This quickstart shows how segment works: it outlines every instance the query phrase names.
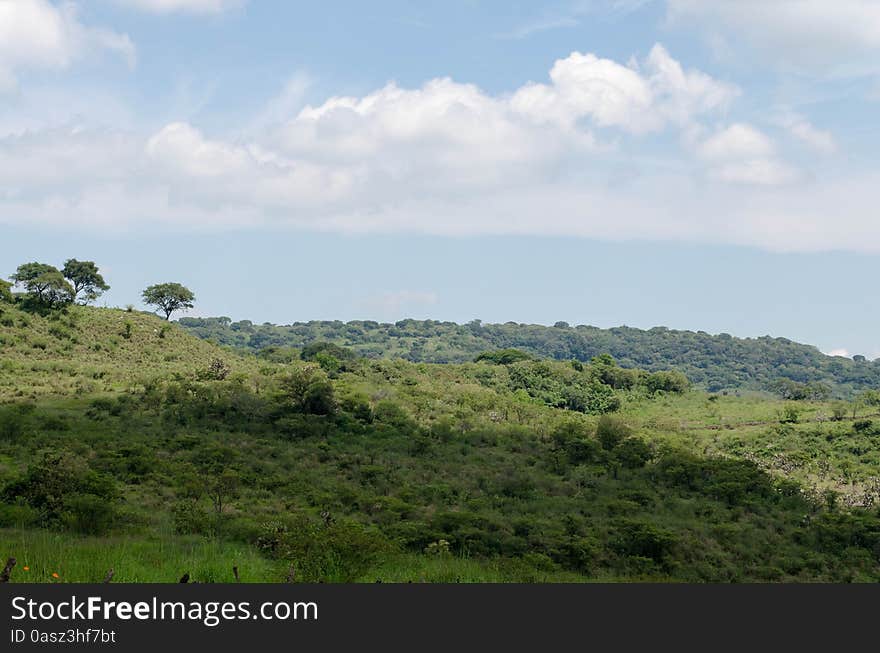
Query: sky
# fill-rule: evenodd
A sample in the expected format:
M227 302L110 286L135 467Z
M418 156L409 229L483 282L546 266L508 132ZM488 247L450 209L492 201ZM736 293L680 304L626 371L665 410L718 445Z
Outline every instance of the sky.
M318 319L431 319L681 328L749 337L771 335L815 344L824 352L880 358L878 287L880 232L876 189L880 187L880 3L870 0L652 0L376 2L295 3L264 0L0 0L0 276L31 259L61 265L67 257L96 260L112 288L98 303L140 306L140 291L151 282L179 281L196 291L196 314L281 323Z

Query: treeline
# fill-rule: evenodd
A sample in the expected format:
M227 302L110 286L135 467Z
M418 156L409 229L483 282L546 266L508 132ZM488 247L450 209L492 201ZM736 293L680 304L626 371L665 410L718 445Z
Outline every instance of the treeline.
M44 262L30 262L19 265L8 281L0 278L0 302L19 303L23 308L43 311L61 309L76 302L86 305L97 299L110 288L94 261L81 261L72 258L65 261L61 269ZM140 295L145 304L163 312L167 321L175 311L193 308L195 296L190 289L177 282L167 282L149 286ZM24 292L14 293L17 288Z
M583 325L571 326L561 321L552 327L512 323L484 325L478 320L462 325L451 322L404 320L391 324L372 321L313 321L282 326L267 324L258 325L246 320L235 322L226 317L211 318L182 318L180 324L198 336L241 349L256 351L269 347L304 347L317 341L327 341L351 348L367 357L401 358L412 361L445 363L470 361L486 350L517 349L540 358L587 361L602 354L610 354L624 368L638 368L653 372L672 368L681 371L695 384L712 392L733 389L771 390L781 378L800 384L822 384L832 395L848 396L865 389L880 387L880 361L870 361L858 355L850 359L824 355L815 347L780 338L738 338L727 334L713 335L703 332L681 331L658 327L649 330L621 327L606 329Z

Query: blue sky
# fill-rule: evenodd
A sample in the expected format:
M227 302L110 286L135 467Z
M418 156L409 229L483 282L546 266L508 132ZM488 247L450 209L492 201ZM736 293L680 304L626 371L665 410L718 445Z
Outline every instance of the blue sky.
M197 314L277 322L314 319L429 317L439 319L675 327L751 336L778 335L815 344L823 350L880 357L876 295L880 228L876 208L880 48L880 4L866 0L720 0L597 0L578 2L270 2L266 0L0 0L0 274L10 274L23 259L60 263L69 256L97 260L113 288L101 302L138 305L139 290L149 283L177 279L197 291Z

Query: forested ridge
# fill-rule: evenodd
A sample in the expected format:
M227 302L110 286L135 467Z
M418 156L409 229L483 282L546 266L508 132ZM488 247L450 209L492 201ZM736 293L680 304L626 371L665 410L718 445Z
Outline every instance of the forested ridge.
M863 355L850 358L827 356L813 346L773 337L746 338L656 327L646 330L623 326L607 329L584 325L572 326L561 322L551 327L516 323L484 324L477 320L464 325L430 320L403 320L392 324L372 321L319 321L299 322L288 325L256 324L246 320L235 322L225 317L209 318L181 318L180 324L199 337L241 349L257 351L270 347L302 347L318 341L327 341L353 349L361 355L372 358L402 358L411 361L441 363L471 361L485 350L515 348L542 358L587 361L603 353L611 354L622 367L655 371L673 369L683 372L694 384L712 392L735 389L768 390L780 379L826 385L836 396L851 396L858 391L880 386L880 361L869 361Z

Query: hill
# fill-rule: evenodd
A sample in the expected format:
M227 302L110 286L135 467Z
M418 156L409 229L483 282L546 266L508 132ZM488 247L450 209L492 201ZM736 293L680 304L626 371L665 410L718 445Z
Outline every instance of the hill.
M231 580L233 564L247 581L281 582L292 575L297 581L587 581L592 580L711 581L880 580L880 434L874 406L824 401L784 401L751 394L720 396L689 388L680 374L623 369L606 357L592 363L540 360L498 351L477 362L438 364L365 358L333 345L238 355L150 315L76 306L39 315L6 303L3 310L0 424L0 554L19 558L13 580L99 581L111 566L117 581L175 582L184 573L201 582Z
M170 378L176 374L191 375L201 371L207 373L213 359L223 359L232 372L243 373L256 369L256 361L225 350L215 345L192 337L176 324L167 322L149 313L72 305L61 311L26 311L13 304L0 302L0 403L16 399L32 399L48 395L90 394L123 390L136 385L143 385L153 378Z
M865 389L880 387L880 360L871 362L860 356L851 359L824 355L816 347L781 338L741 338L657 327L649 330L621 327L606 329L581 325L572 327L562 322L553 327L512 323L484 324L477 321L462 325L449 322L405 320L390 324L367 321L313 321L282 326L268 324L256 325L248 321L232 322L228 317L214 318L181 318L180 324L195 335L244 350L256 351L268 347L302 347L317 341L327 341L348 347L367 357L403 358L411 361L444 363L471 361L484 350L517 348L543 358L587 361L603 353L611 354L623 367L653 371L672 369L680 370L694 383L712 392L736 389L765 390L781 377L800 383L825 384L836 395L844 397Z

